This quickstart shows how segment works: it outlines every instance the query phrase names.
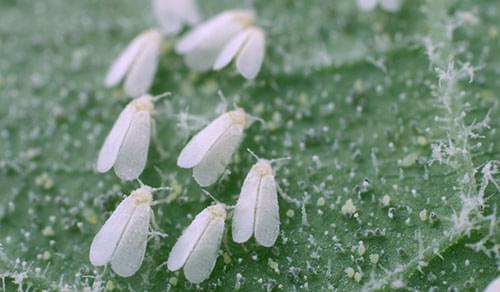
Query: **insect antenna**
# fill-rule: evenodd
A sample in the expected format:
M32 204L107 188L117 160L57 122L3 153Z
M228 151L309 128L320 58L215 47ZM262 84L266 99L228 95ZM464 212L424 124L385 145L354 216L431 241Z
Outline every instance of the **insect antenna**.
M260 160L262 159L252 151L252 150L248 148L246 149L257 161Z
M202 189L202 192L207 196L212 199L212 200L218 204L224 205L223 206L227 209L232 209L235 207L224 203L220 201L211 194L211 193L204 189Z
M291 157L289 156L284 157L276 158L269 160L271 164L276 163L278 163L284 161L291 160Z
M162 98L166 97L171 95L171 92L167 92L169 91L163 93L159 95L157 95L152 97L152 100L155 102L161 99Z

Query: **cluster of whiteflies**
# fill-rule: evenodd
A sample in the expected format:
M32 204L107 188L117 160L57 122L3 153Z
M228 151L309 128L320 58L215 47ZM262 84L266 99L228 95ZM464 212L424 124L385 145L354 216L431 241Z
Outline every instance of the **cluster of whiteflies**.
M99 266L111 263L112 270L122 277L132 276L140 268L146 249L148 232L152 210L154 188L142 185L122 201L95 237L90 248L90 260L93 265ZM258 159L257 163L252 167L244 181L238 201L234 209L232 225L232 236L234 241L240 243L247 242L254 234L257 244L268 247L273 246L279 234L279 212L276 183L270 160ZM223 114L209 124L192 138L180 153L176 164L182 168L192 168L195 181L201 186L213 185L223 173L242 139L248 118L243 109L239 108ZM114 167L116 174L124 180L136 179L143 170L146 163L150 135L150 115L153 108L154 98L146 95L132 101L122 112L105 141L98 158L97 171L104 172ZM208 278L215 265L224 232L227 206L220 202L204 209L184 231L170 253L167 264L169 270L176 271L183 267L186 279L193 283L199 283Z
M122 111L105 140L98 157L96 169L103 174L113 168L117 176L124 181L138 179L146 166L151 135L155 101L159 98L147 94L156 72L163 34L177 33L184 23L195 24L199 18L194 1L184 0L157 0L152 4L162 30L149 30L138 36L113 63L106 77L105 83L110 86L118 84L123 78L125 93L135 98ZM179 53L184 55L186 64L194 70L222 69L235 59L238 71L247 79L255 78L260 69L264 55L265 39L263 31L254 26L255 17L252 11L227 11L196 27L178 42L176 48ZM100 266L110 263L113 271L123 277L131 276L139 270L145 254L152 215L153 194L158 189L142 184L121 202L96 235L90 247L90 260L93 265ZM241 142L245 129L249 124L249 118L243 109L237 108L219 116L193 137L180 153L176 164L182 168L192 168L194 180L202 187L210 186L218 181ZM243 184L239 198L233 212L232 235L234 241L240 243L247 242L254 234L257 244L268 247L273 246L279 234L279 216L277 192L271 161L260 159L250 170ZM227 210L234 209L221 203L217 203L201 211L186 229L173 247L167 261L168 270L175 271L183 268L186 279L193 283L199 283L207 279L215 266L224 232Z
M155 101L159 98L147 94L153 81L158 65L161 44L165 36L180 32L184 24L195 25L200 19L194 0L153 0L154 11L161 28L144 32L134 39L112 64L105 80L105 85L114 86L124 80L124 91L134 98L121 113L107 136L98 156L97 171L103 173L113 168L117 176L124 181L138 179L146 165L151 135L151 127ZM236 206L232 207L217 203L202 210L184 231L172 249L167 261L168 270L175 271L183 268L186 279L193 283L199 283L208 278L215 266L224 232L227 210L234 209L232 218L232 238L237 243L247 242L253 235L258 244L267 247L273 246L279 234L280 226L277 187L270 160L258 159L244 180ZM234 10L224 12L198 25L177 42L176 51L183 56L188 67L196 71L219 70L227 66L233 59L239 73L247 79L254 79L260 70L265 52L265 33L255 25L255 16L252 11ZM110 263L113 271L122 277L129 277L138 271L144 258L152 215L153 193L164 188L154 188L142 184L121 202L96 235L90 247L90 260L93 265L100 266ZM194 180L202 187L210 186L218 181L241 143L249 118L243 109L237 108L219 116L193 137L179 154L177 165L182 168L192 168ZM358 0L361 8L373 8L379 1L384 8L393 0Z
M165 37L178 33L184 24L197 25L177 42L176 47L177 53L184 56L185 62L190 69L199 72L224 69L234 58L237 71L247 79L254 79L259 72L265 55L265 35L262 29L255 25L256 19L255 14L248 10L232 10L223 12L202 23L198 24L200 18L194 0L153 0L153 9L159 24L161 28L148 30L136 37L116 59L112 64L105 78L105 85L109 87L115 86L122 82L126 94L132 97L137 97L147 93L152 85L157 69L159 61L161 44Z

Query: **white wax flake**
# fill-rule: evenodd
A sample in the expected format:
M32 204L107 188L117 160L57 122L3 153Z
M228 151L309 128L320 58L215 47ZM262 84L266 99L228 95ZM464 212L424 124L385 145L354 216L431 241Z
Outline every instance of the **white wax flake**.
M147 159L150 140L151 116L154 106L152 96L145 95L140 98L134 100L129 103L121 113L117 120L114 124L103 145L99 154L96 167L97 171L103 173L108 171L113 167L117 176L126 181L138 178L144 169Z
M364 241L360 241L357 249L359 255L362 256L363 256L366 251L366 248L363 242Z
M356 207L353 202L352 199L348 199L345 203L341 208L341 213L345 215L352 216L357 211Z
M153 8L153 12L160 27L161 32L166 35L175 34L181 30L184 24L194 25L200 21L200 16L198 10L196 0L153 0L152 6Z
M49 252L51 251L44 251L42 255L42 259L45 260L49 260L52 256L53 255Z
M224 264L228 265L229 264L233 261L232 260L229 254L223 252L222 255Z
M114 61L109 69L104 82L107 87L112 87L118 85L125 77L124 90L126 94L134 98L146 94L149 90L152 84L157 68L159 60L160 48L162 37L161 33L155 30L149 30L142 33L133 40L128 46Z
M254 79L259 72L265 55L265 34L262 29L254 25L255 21L255 16L253 12L248 10L229 10L218 15L197 26L177 43L176 47L176 51L184 56L186 64L193 70L197 71L218 70L222 69L235 59L237 69L240 74L247 79Z
M53 187L54 183L54 181L50 176L48 173L44 172L43 173L35 178L35 184L40 186L44 189L47 190Z
M404 288L406 287L405 282L401 279L397 279L395 280L390 283L390 287L395 290Z
M382 201L383 206L385 207L389 206L390 202L391 202L391 198L390 196L386 194L386 195L383 196Z
M360 272L355 272L354 277L355 281L359 283L361 281L363 274Z
M378 4L384 10L388 12L396 12L400 10L401 6L401 0L356 0L357 6L358 4L359 9L366 12L374 10L377 6Z
M275 273L279 274L280 272L279 267L279 263L275 261L270 258L268 260L268 265Z
M428 213L426 209L423 209L423 210L419 212L419 216L420 220L424 222L427 221L428 217Z
M51 226L46 226L42 231L42 235L46 236L47 237L54 236L55 234L55 232Z
M371 263L373 264L377 264L380 258L379 254L375 253L376 254L370 254L369 257Z
M326 202L324 197L319 197L316 203L316 204L318 207L322 207L324 206Z
M417 139L417 144L421 146L426 146L428 142L426 138L427 137L422 136L418 136Z
M216 182L218 178L222 175L232 155L238 147L243 137L243 132L246 125L246 113L241 109L237 109L223 114L213 121L191 139L181 152L177 160L177 165L182 168L193 168L193 176L200 186L206 187Z
M500 276L499 276L491 282L490 283L486 288L484 291L485 292L496 292L500 291Z
M279 209L276 184L271 164L268 160L260 159L251 169L246 177L242 187L238 201L235 208L232 224L232 235L234 242L241 243L248 241L254 233L256 242L263 246L269 247L273 246L279 234L280 226Z
M208 278L215 266L224 230L226 215L225 205L221 204L217 204L206 208L194 218L192 222L183 232L171 251L167 262L167 266L170 271L176 271L183 267L185 277L189 282L197 284L202 282Z
M169 279L169 283L173 286L176 286L178 282L178 278L176 277L172 277Z
M401 160L399 161L399 165L403 167L409 167L413 165L417 162L418 158L418 153L414 152L410 153Z
M345 269L344 272L346 273L347 277L351 278L353 277L355 272L353 268L351 267L349 267Z
M236 275L236 279L234 288L235 290L239 290L241 287L242 278L243 278L242 274L238 273Z
M147 238L151 213L152 194L153 190L151 187L144 185L134 191L126 198L121 202L99 231L92 242L89 255L90 261L94 266L102 266L110 262L113 271L120 276L125 277L133 276L141 266L144 256L147 243Z

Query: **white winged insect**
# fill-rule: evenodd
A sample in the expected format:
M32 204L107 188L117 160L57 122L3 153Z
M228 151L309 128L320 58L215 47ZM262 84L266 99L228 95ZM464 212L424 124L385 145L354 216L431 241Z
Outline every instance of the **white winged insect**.
M490 283L486 288L484 291L485 292L499 292L500 290L500 276L498 277L492 281Z
M277 192L277 186L271 164L272 161L257 158L258 160L251 168L245 179L234 211L232 223L232 235L234 242L241 243L248 241L254 234L257 243L263 246L268 247L273 246L279 234L280 228L279 208Z
M154 79L158 66L162 36L160 32L155 30L147 30L135 38L121 53L112 64L108 71L104 82L107 87L112 87L118 85L125 77L124 86L124 90L126 94L132 97L138 97L148 92Z
M207 279L210 275L215 266L222 238L224 233L225 221L227 213L223 204L219 203L215 205L209 206L196 216L192 222L183 232L171 251L167 262L167 266L170 271L177 271L183 267L185 277L189 282L197 284Z
M247 119L246 114L243 109L239 108L236 110L224 113L195 135L182 150L177 161L177 165L182 168L193 168L193 176L200 186L208 186L216 182L218 178L222 175L233 154L238 147L243 137L243 132L245 128Z
M113 167L117 176L124 180L132 180L138 178L144 169L147 159L150 140L151 120L151 114L154 108L153 99L150 95L145 95L137 99L131 101L120 114L107 137L100 151L98 158L96 167L97 171L103 173L108 171Z
M143 184L141 187L135 190L121 202L96 235L91 244L89 255L90 262L95 266L102 266L110 262L113 271L120 276L125 277L133 276L141 266L143 260L147 244L147 240L152 212L151 205L153 201L152 193L163 188L155 189Z
M210 69L219 70L223 68L235 58L237 71L247 79L254 79L259 72L265 55L265 34L262 29L254 25L255 21L255 15L252 11L246 10L230 10L222 13L197 26L177 43L176 47L176 51L184 56L186 64L192 69L196 71L205 71Z
M166 35L178 33L182 28L184 24L193 25L199 22L200 18L197 7L197 4L195 0L153 0L153 12L160 26L162 33Z
M356 0L359 9L366 12L371 11L377 7L379 4L381 8L386 11L391 12L396 12L400 9L401 5L401 0Z

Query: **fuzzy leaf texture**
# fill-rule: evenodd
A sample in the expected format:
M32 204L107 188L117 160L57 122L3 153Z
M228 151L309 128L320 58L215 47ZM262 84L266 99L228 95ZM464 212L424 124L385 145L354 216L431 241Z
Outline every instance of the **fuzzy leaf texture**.
M133 0L46 1L0 0L0 277L0 289L34 291L68 289L178 291L201 289L224 291L242 290L328 291L388 290L481 291L500 273L498 162L500 155L499 106L500 78L500 3L494 0L438 1L404 1L400 12L392 13L378 9L362 13L354 1L263 1L199 1L203 17L252 3L267 37L267 51L262 70L254 82L242 79L231 65L219 72L192 73L174 51L175 37L168 38L162 45L161 61L151 94L173 93L156 103L155 129L146 169L140 179L152 186L171 186L173 190L155 193L155 199L167 202L153 206L156 225L149 241L143 265L133 278L120 278L108 268L94 268L87 259L91 240L123 197L139 185L135 182L122 183L113 173L97 174L94 168L99 149L118 114L129 100L121 88L107 89L101 83L112 60L139 33L155 25L149 5ZM211 203L192 179L190 171L178 168L175 163L180 150L197 130L215 117L222 103L217 91L224 93L229 110L234 102L266 123L254 122L220 182L207 189L222 202L235 205L244 177L256 160L244 149L249 148L264 158L292 157L275 170L278 184L289 199L280 198L281 233L274 248L258 247L253 239L242 245L232 243L228 219L219 259L210 278L198 286L188 283L181 272L167 272L165 261L176 240L195 215Z

